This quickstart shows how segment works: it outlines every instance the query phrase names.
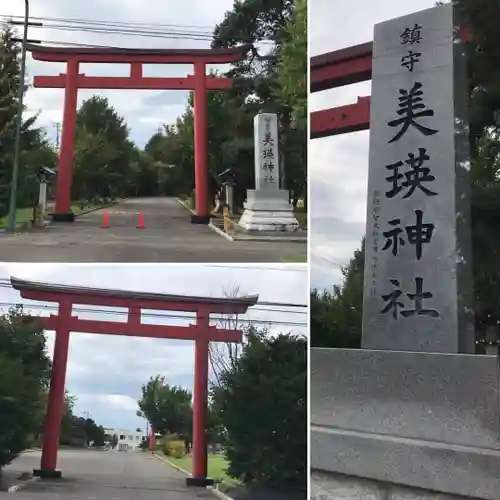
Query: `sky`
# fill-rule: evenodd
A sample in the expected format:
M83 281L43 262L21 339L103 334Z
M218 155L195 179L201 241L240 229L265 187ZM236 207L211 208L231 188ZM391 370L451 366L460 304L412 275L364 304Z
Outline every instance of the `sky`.
M135 416L142 386L151 376L164 375L169 384L193 390L194 342L181 340L152 339L79 333L71 333L66 385L68 391L77 398L75 412L83 417L86 413L103 427L133 430L145 427L145 421ZM226 266L222 264L155 265L41 264L0 264L0 284L14 276L22 279L62 284L186 295L224 297L238 291L238 296L258 294L260 302L275 302L293 304L308 304L307 270L305 265L243 265ZM307 308L289 309L277 306L255 305L253 311L241 317L244 327L251 322L269 327L271 334L289 333L307 335ZM0 309L5 313L13 304L24 303L24 311L46 316L57 311L42 304L22 299L17 291L5 285L0 285ZM95 306L77 306L76 315L83 319L127 321L123 314L100 313ZM153 311L143 311L142 323L188 325L192 318L178 319L179 313L169 313L177 317L148 317ZM48 353L52 358L54 331L47 333ZM81 311L90 307L92 312Z
M176 26L153 28L157 30L212 33L214 26L223 20L225 12L232 9L233 0L185 0L178 2L147 1L147 9L144 0L87 0L78 2L65 0L30 0L30 17L77 19L118 22L172 25ZM162 123L175 123L177 117L184 112L187 103L188 91L169 91L79 90L78 105L95 94L106 96L120 115L124 116L131 129L131 138L141 148ZM190 39L147 37L108 33L96 33L50 29L46 25L58 23L46 21L44 28L30 27L28 37L35 40L142 48L209 48L211 41ZM38 124L44 127L50 139L55 143L56 137L55 123L62 122L63 100L64 89L31 89L26 94L26 103L31 113L40 112ZM28 81L32 85L34 75L57 75L64 70L64 64L35 61L28 55L27 63ZM80 70L90 76L127 76L128 65L108 65L82 64ZM161 65L144 67L144 76L185 76L192 72L191 65ZM24 0L0 1L0 19L4 16L24 16ZM228 66L213 66L222 70Z
M340 267L348 263L355 249L360 247L361 240L365 233L369 131L362 131L349 134L312 140L309 145L308 161L310 192L311 286L322 289L341 283ZM309 13L309 57L373 40L373 24L435 6L435 0L354 0L343 2L340 10L332 0L310 0ZM314 111L355 103L358 96L370 96L370 81L312 94L309 99L309 110Z

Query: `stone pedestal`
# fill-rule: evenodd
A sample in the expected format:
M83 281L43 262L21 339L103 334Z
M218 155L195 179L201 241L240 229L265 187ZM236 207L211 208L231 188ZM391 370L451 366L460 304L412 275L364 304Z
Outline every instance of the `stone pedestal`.
M255 184L256 190L247 190L247 200L244 206L244 212L238 223L240 227L248 231L284 232L298 229L299 225L293 213L293 207L289 200L289 192L279 188L278 118L276 114L264 113L254 116L255 171Z
M238 224L244 229L248 231L293 231L298 229L299 225L294 215L292 205L289 201L288 191L280 190L249 190L247 194L247 200L244 205L245 210Z
M326 484L319 476L331 477L333 483L341 474L347 491L355 491L368 480L378 482L381 490L395 489L393 485L400 485L409 492L405 498L448 500L456 496L493 500L500 498L500 446L499 365L498 356L312 348L311 353L311 461L313 490L321 491ZM332 495L315 498L342 498ZM395 495L379 498L404 498Z

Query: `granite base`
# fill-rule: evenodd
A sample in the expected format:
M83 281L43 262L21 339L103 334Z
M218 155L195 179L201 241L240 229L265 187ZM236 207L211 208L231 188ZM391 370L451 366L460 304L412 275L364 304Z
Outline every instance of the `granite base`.
M314 471L344 475L443 493L492 500L500 499L500 438L499 371L498 358L494 356L443 354L313 348L311 354L311 467Z
M244 212L239 221L238 225L247 231L266 231L281 232L294 231L299 228L299 224L293 213L293 207L289 200L289 195L287 191L273 189L275 190L249 190L247 193L247 200L244 205Z

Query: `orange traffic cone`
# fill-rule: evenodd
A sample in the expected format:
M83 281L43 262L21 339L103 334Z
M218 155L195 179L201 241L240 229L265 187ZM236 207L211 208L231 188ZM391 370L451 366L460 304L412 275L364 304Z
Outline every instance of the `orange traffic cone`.
M104 212L103 217L103 223L101 227L105 229L107 229L111 226L109 226L109 221L108 212Z
M145 228L143 214L141 209L139 216L137 227L139 229L143 229Z

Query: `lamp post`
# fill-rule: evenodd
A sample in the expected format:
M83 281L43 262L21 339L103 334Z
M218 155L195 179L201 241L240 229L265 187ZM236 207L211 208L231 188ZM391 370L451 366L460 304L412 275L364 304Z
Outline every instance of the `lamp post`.
M13 168L11 184L10 200L8 224L7 231L13 233L15 230L16 212L17 204L17 194L19 166L20 141L22 120L25 77L26 61L26 50L29 20L29 0L25 0L25 13L23 33L22 50L21 60L20 81L18 93L18 108L16 120L16 127L14 153Z

